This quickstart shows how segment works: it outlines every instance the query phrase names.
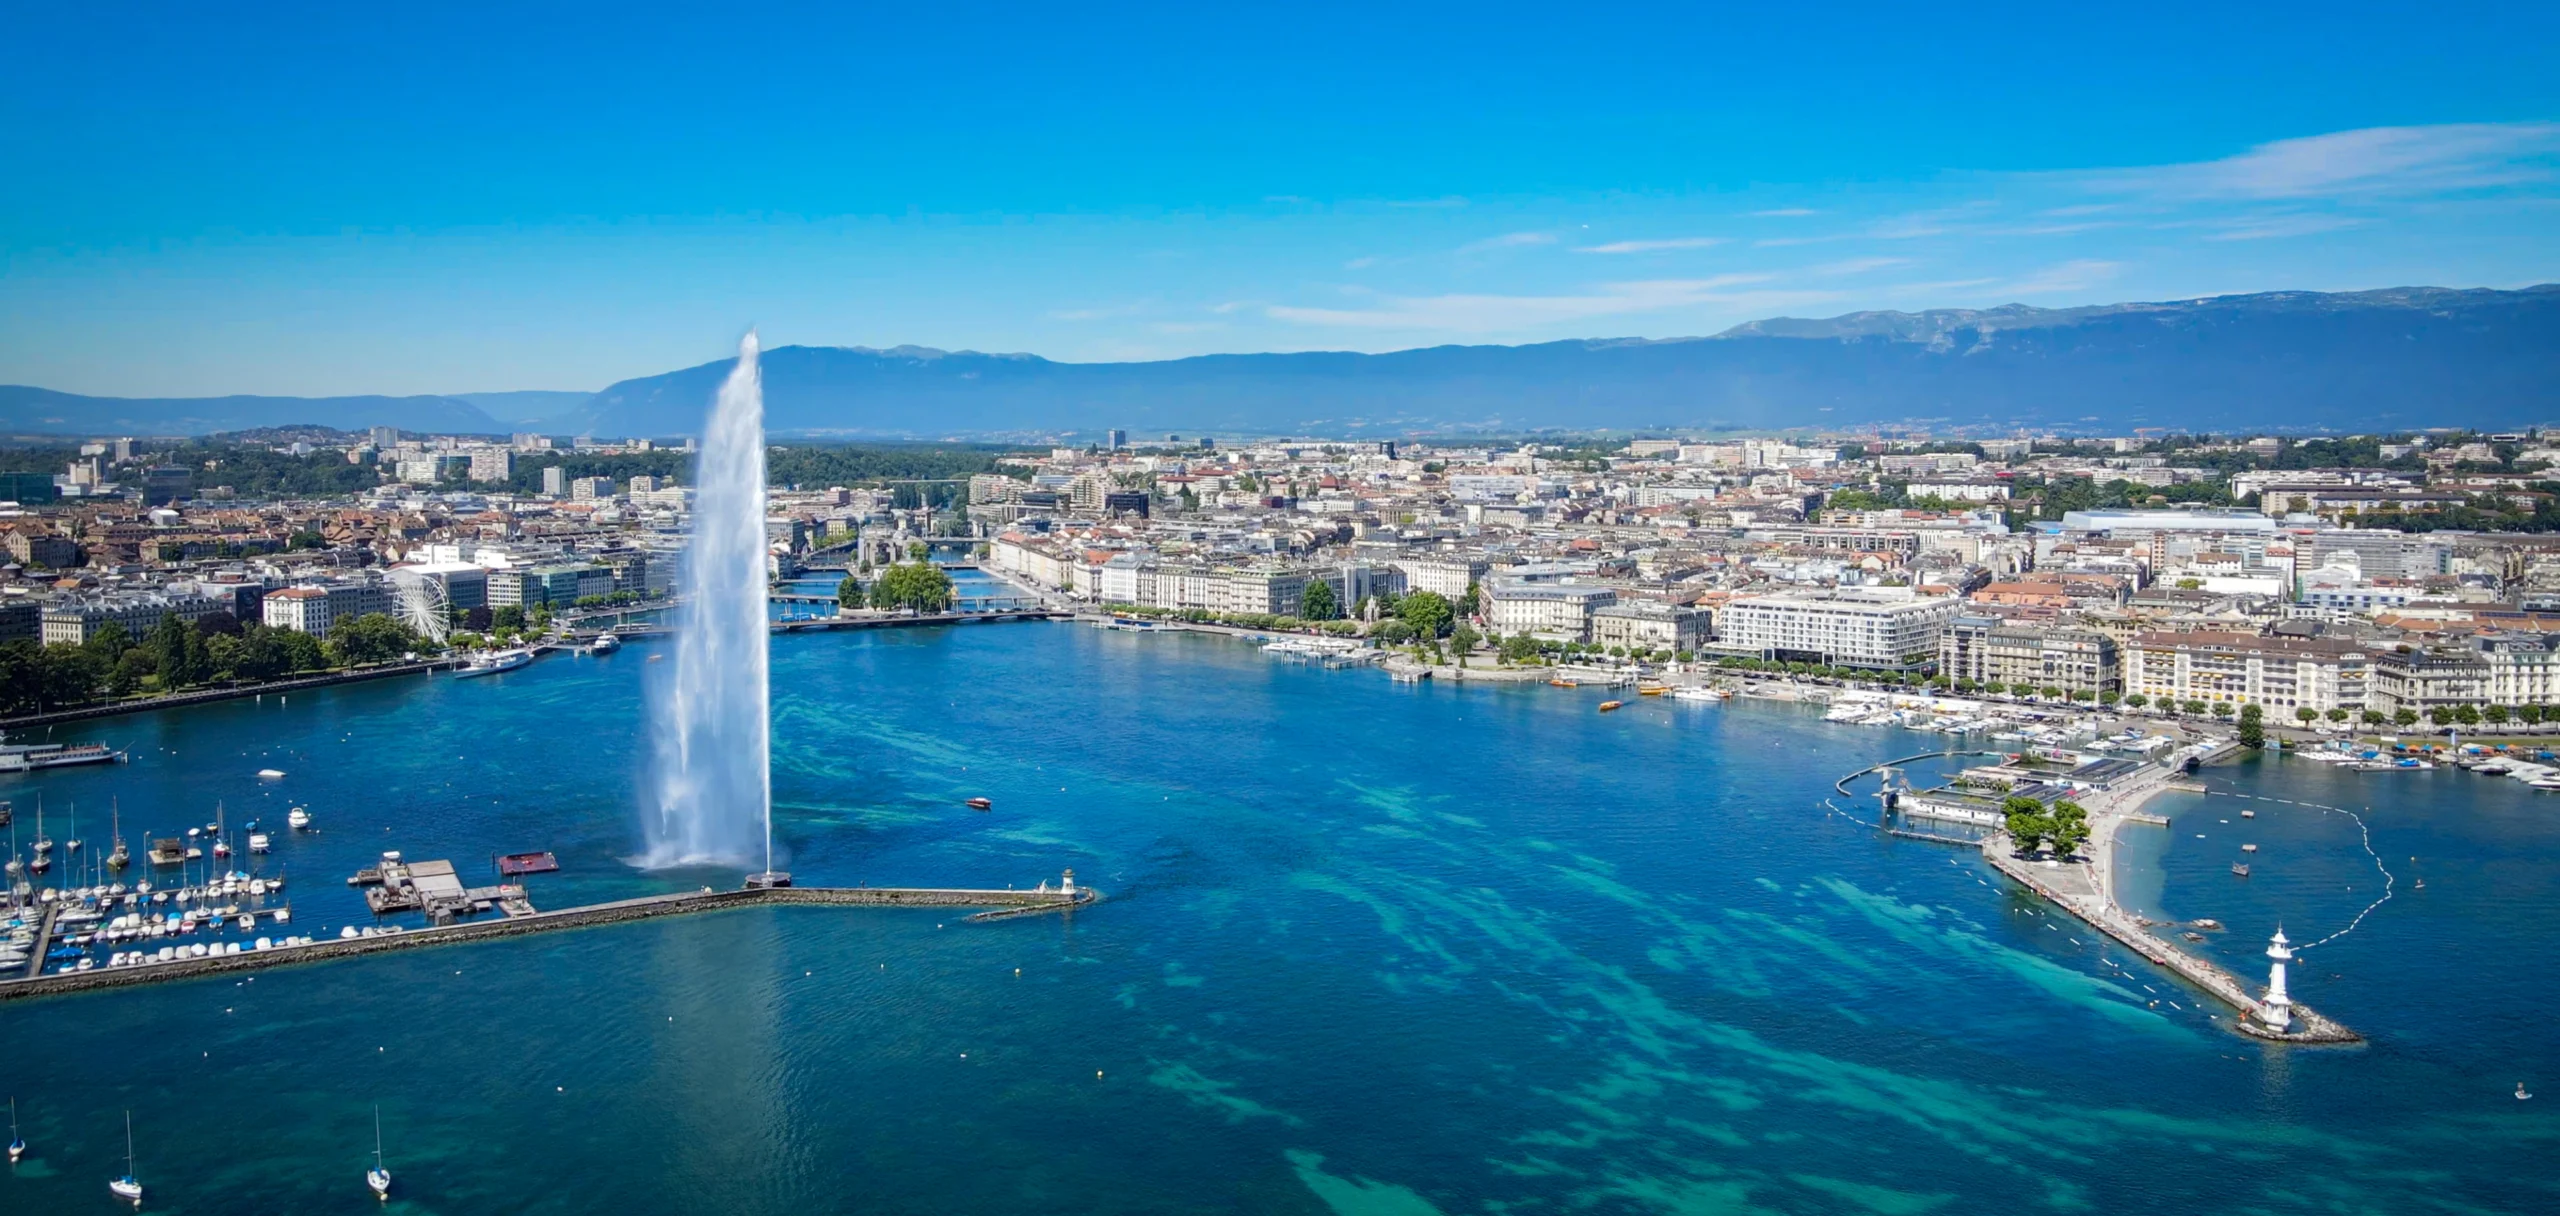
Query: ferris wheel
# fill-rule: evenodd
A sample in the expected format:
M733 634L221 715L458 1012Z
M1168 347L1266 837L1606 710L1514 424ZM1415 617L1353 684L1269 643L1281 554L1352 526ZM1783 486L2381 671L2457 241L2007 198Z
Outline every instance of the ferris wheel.
M446 641L450 631L451 617L449 592L443 579L412 570L395 569L390 572L390 580L395 594L398 618L412 630L438 644Z

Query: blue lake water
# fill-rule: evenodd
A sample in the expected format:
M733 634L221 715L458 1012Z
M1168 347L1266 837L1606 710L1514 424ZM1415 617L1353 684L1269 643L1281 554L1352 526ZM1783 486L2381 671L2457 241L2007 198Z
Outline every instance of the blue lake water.
M2376 895L2381 880L2344 817L2233 792L2364 809L2401 889L2355 933L2305 954L2296 994L2374 1039L2349 1051L2272 1048L2222 1031L2213 1005L2011 889L1966 851L1885 837L1822 806L1834 775L1939 744L1938 737L1826 724L1808 707L1642 701L1601 716L1598 690L1414 686L1266 660L1243 642L1042 624L810 634L775 641L776 815L788 866L806 883L1029 886L1069 868L1110 897L1078 915L970 926L937 911L749 910L0 1006L0 1089L18 1096L32 1157L0 1180L0 1213L107 1212L129 1107L151 1210L205 1214L375 1210L361 1183L378 1102L402 1213L1009 1211L1051 1207L1101 1212L2356 1212L2560 1210L2560 1054L2553 1050L2560 800L2460 771L2367 775L2272 759L2208 770L2214 793L2155 802L2176 821L2131 842L2130 901L2163 915L2228 922L2203 948L2251 972L2277 918L2298 942L2333 932ZM29 822L36 794L98 842L111 797L129 835L311 806L322 831L278 840L300 933L366 919L343 877L385 848L453 860L476 882L495 852L551 848L565 868L532 884L544 907L738 880L737 873L632 870L654 643L601 659L557 657L487 680L407 679L65 728L133 750L132 765L9 779L1 792ZM2261 844L2250 880L2227 874L2240 842Z

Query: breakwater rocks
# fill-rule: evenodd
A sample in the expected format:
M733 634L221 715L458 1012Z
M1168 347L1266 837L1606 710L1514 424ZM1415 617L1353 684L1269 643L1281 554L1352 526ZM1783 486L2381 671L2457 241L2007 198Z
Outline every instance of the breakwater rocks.
M1097 901L1099 894L1086 887L1072 891L899 888L792 887L725 891L704 890L589 905L492 920L352 938L333 939L218 956L67 973L52 973L0 982L0 1001L82 992L156 982L205 977L402 950L736 908L775 905L855 907L963 907L991 909L968 919L975 920L1071 910Z
M2039 873L2034 864L2011 855L2005 833L1982 845L1982 855L2003 873L2150 962L2178 975L2235 1011L2231 1029L2264 1040L2311 1045L2343 1045L2363 1042L2361 1035L2301 1005L2292 1005L2292 1028L2280 1031L2266 1026L2255 1017L2261 1005L2241 978L2210 962L2166 945L2130 916L2085 891L2065 890Z

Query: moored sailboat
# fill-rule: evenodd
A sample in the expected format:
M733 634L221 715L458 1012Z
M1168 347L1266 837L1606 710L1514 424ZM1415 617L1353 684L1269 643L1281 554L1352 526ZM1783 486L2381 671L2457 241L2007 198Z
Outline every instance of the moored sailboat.
M135 1173L130 1114L129 1109L126 1113L127 1137L126 1173L122 1176L109 1182L110 1192L120 1198L129 1200L139 1208L144 1190Z
M387 1201L392 1181L391 1175L383 1161L379 1105L375 1109L376 1137L376 1164L366 1174L367 1185L379 1199Z

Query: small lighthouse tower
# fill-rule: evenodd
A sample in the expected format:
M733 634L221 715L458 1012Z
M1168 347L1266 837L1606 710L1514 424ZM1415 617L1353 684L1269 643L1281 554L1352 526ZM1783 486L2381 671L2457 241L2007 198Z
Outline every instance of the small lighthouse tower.
M2278 1031L2291 1030L2292 1004L2287 989L2287 965L2294 956L2289 947L2289 942L2279 926L2266 953L2271 962L2267 993L2260 1004L2258 1015L2262 1023L2270 1029Z

